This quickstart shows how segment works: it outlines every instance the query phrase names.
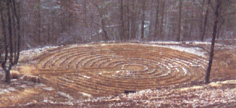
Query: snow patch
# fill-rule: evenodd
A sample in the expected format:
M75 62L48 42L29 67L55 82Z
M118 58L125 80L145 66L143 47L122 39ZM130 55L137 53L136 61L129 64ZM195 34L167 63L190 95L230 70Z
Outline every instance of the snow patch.
M59 95L67 98L71 100L73 100L73 96L72 98L70 95L63 92L59 92L61 91L57 92Z
M85 76L82 77L89 79L91 78L91 77L83 75Z
M26 84L22 84L24 85L20 85L20 87L25 89L27 86Z
M184 71L184 72L186 76L188 72L186 68L182 67L182 68Z
M37 84L36 87L45 87L47 85L40 83L42 84Z
M228 84L236 84L236 80L229 80L225 81L219 82L217 83Z
M101 44L101 46L106 46L108 44Z
M60 46L46 46L41 48L37 48L21 51L20 54L20 59L18 60L22 60L26 59L30 60L34 58L35 57L40 55L46 51L48 51L48 50L57 48Z
M177 72L180 72L178 68L175 68Z
M42 89L45 89L43 90L50 91L55 90L51 87L46 87Z
M208 84L213 87L219 87L223 85L224 84L236 84L236 80L227 80L225 81L210 82L212 83Z
M10 88L2 89L0 90L0 94L3 94L16 91L16 88L12 87L8 87Z
M86 97L90 97L88 98L92 97L92 95L84 92L81 92L79 93Z
M171 41L152 41L147 43L160 44L181 44L181 42Z
M1 90L0 89L0 94L9 93L9 90L5 89Z
M205 87L201 86L194 86L192 87L181 88L180 91L195 90L198 89L203 89Z
M199 51L202 49L195 47L197 48L190 48L179 46L164 45L152 45L155 46L161 47L168 48L176 50L185 52L189 53L203 57L207 57L205 55L205 52Z
M214 82L213 82L209 84L210 86L214 87L218 87L223 86L221 84Z
M10 92L15 91L16 91L16 89L12 87L10 87L9 86L8 91L12 91Z
M101 33L103 30L101 28L98 33Z
M193 44L200 45L198 44L207 45L211 44L211 42L207 42L193 41L187 41L183 42L169 41L151 41L153 42L149 42L147 43L161 44L183 44L184 43L189 44Z
M171 73L171 69L168 65L164 64L161 65L166 68L168 71L165 73L160 75L159 77L161 77L169 75Z

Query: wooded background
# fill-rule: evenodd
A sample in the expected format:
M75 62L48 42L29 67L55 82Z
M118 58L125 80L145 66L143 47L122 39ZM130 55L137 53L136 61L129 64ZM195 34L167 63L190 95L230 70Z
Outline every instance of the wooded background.
M210 41L212 34L212 28L214 21L214 10L216 0L15 0L16 11L20 21L21 49L26 49L34 47L38 47L48 45L61 45L77 43L82 43L104 41L126 41L133 40L156 41ZM217 35L216 39L231 39L235 38L236 22L234 19L236 18L235 14L236 0L222 0L221 5L219 10L220 16L218 20ZM1 0L0 6L2 14L1 17L1 24L3 24L2 18L7 17L7 8L4 7L4 3L8 0ZM0 34L1 44L3 44L3 35L4 28L1 26ZM7 18L5 18L5 28L9 26ZM11 14L12 19L11 20L16 23L17 18L13 18L14 14ZM16 29L18 26L12 26Z

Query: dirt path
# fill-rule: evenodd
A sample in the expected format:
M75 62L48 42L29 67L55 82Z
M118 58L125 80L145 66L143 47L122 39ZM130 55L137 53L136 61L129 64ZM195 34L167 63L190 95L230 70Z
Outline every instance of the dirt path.
M138 91L146 89L174 86L185 84L191 84L203 81L207 63L207 58L195 54L177 50L152 44L130 43L126 44L122 43L115 43L107 44L102 43L96 44L77 45L61 47L54 50L50 50L34 59L31 64L24 65L17 67L20 74L36 76L40 78L43 85L27 89L20 90L16 89L18 96L12 92L8 92L10 96L17 96L20 98L14 98L6 100L11 103L19 104L19 103L23 105L30 102L33 103L41 103L45 102L48 103L63 102L72 103L78 100L98 97L103 96L119 95L125 91ZM223 74L219 72L212 75L217 77ZM22 97L28 97L30 98L25 98L23 102L21 101ZM5 106L9 104L1 104ZM6 98L7 95L2 97ZM218 66L220 64L214 64Z

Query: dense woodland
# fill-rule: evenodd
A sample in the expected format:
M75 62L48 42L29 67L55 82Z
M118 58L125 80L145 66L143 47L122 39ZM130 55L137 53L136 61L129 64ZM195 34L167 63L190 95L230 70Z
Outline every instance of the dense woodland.
M101 41L116 41L139 40L144 40L161 41L165 40L178 41L190 41L194 40L201 41L210 41L212 34L212 27L215 19L214 10L216 7L216 0L48 0L10 0L15 2L9 9L13 11L10 14L13 28L17 29L17 20L20 20L21 49L25 49L48 45L62 45L76 43L83 43ZM220 0L220 5L217 32L217 39L231 39L235 37L234 35L236 27L235 26L235 0ZM5 28L9 27L7 16L7 8L3 6L7 0L1 0L0 9L2 14L1 17L1 26L5 20ZM3 35L4 28L0 30L1 34L1 44L3 41ZM12 8L14 4L16 8ZM15 11L17 15L13 12Z
M9 71L13 65L17 64L20 50L51 45L62 45L80 43L84 43L104 41L130 41L134 40L143 41L211 41L212 38L212 44L208 71L210 71L210 66L213 56L215 38L218 39L234 39L235 37L236 24L235 19L236 0L0 0L0 23L1 27L0 32L0 43L1 63L5 72L9 73Z

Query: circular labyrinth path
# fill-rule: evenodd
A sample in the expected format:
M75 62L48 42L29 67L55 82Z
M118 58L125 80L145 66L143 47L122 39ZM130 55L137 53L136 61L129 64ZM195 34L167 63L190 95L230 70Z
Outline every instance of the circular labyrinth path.
M38 61L36 64L37 74L40 75L46 79L51 83L54 84L62 89L65 89L69 91L78 91L78 93L84 93L89 94L93 96L116 95L122 93L126 90L130 90L133 91L159 87L184 83L190 83L194 81L202 81L204 77L205 68L207 63L205 58L196 55L167 48L155 46L156 45L130 43L126 44L122 43L110 43L108 44L99 44L77 45L66 47L62 47L56 50L50 51L40 56L37 60Z

